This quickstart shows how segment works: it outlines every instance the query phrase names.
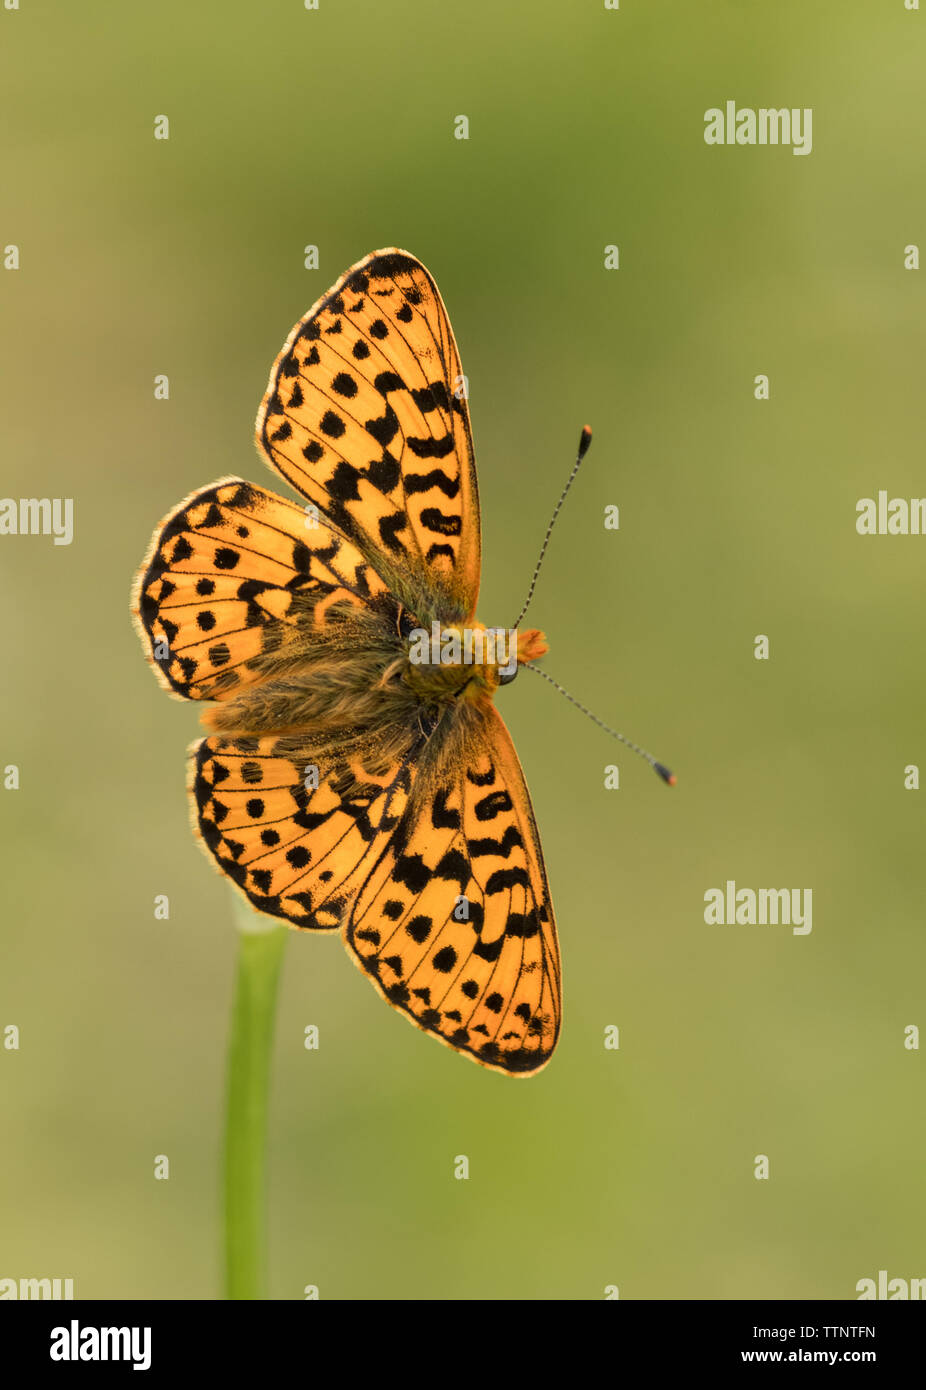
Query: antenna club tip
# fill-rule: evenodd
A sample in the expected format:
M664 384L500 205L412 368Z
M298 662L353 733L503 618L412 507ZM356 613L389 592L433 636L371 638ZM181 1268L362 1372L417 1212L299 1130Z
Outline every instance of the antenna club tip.
M653 767L656 772L665 783L670 786L675 786L677 783L677 778L669 769L660 763L654 762Z
M583 457L591 442L592 438L592 431L590 426L586 424L583 427L580 438L579 447L579 458Z

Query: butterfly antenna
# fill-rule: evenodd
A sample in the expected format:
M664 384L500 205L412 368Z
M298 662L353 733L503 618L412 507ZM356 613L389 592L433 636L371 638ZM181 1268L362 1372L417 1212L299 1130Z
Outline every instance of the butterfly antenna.
M542 677L599 727L611 736L623 744L636 754L644 758L665 783L671 786L676 784L676 777L668 768L657 760L647 751L605 723L573 696L546 671L530 663L525 663L525 669L531 670Z
M590 426L585 425L581 433L576 460L574 465L550 520L524 603L516 621L511 625L512 629L517 630L529 607L555 522L571 487L576 477L583 459L591 443L592 433Z

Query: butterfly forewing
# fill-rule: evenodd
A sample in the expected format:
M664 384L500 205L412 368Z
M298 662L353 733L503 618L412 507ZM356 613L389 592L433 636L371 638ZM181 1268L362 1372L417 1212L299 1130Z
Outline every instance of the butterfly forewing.
M557 1040L561 1015L559 955L552 906L530 799L511 739L498 713L488 704L459 711L459 722L446 733L441 749L427 749L408 811L358 893L346 927L346 940L382 994L420 1027L486 1065L511 1073L530 1073L545 1065Z
M374 253L348 271L295 327L274 366L257 421L257 443L275 469L365 552L397 595L423 619L425 612L445 622L459 621L474 613L479 584L480 528L477 487L464 378L448 317L433 279L419 261L405 252L393 249Z

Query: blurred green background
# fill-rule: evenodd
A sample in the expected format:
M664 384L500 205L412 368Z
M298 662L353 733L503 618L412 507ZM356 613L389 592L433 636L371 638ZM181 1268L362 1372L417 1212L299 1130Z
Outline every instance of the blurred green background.
M383 1004L333 939L293 935L287 945L273 1076L270 1146L270 1292L277 1298L400 1298L599 1298L615 1283L622 1298L854 1297L859 1278L925 1276L923 1052L904 1050L903 1027L924 1023L923 795L903 788L904 765L923 763L923 537L858 537L857 498L924 495L923 273L903 270L903 247L926 242L922 100L926 16L889 2L659 3L396 3L106 4L23 3L0 14L0 244L20 246L21 269L0 274L3 494L75 498L75 538L1 537L2 763L20 766L22 789L0 793L4 855L0 1024L21 1028L21 1050L1 1051L0 1277L74 1277L78 1297L212 1298L220 1291L218 1167L235 942L228 891L194 844L187 821L184 749L197 732L197 709L168 701L147 669L128 617L130 581L156 524L187 492L231 472L274 486L252 445L253 420L273 360L295 319L353 262L382 245L407 247L433 271L450 311L469 381L483 504L483 622L511 621L586 419L596 439L556 531L530 617L550 636L549 670L581 699L677 769L672 793L539 681L523 678L499 696L526 770L545 847L564 954L565 1032L549 1069L527 1082L486 1073L419 1034ZM726 102L814 108L814 152L705 146L704 111ZM813 888L814 930L704 925L704 892L730 879L747 886ZM753 399L755 374L770 375L771 400ZM170 402L154 401L155 374L169 374ZM604 766L617 761L622 789L604 790ZM170 895L170 921L154 920L154 895ZM170 1156L170 1181L154 1181L155 1155ZM769 1155L770 1181L753 1179L755 1155ZM753 660L758 633L770 636L771 660ZM320 1027L320 1051L304 1050L305 1025ZM604 270L606 245L620 246L620 270ZM452 138L456 115L469 116L470 140ZM603 528L609 503L620 505L620 531ZM457 1154L470 1157L470 1180L453 1179ZM608 1024L620 1026L620 1051L603 1048ZM320 269L304 270L305 245L319 246ZM170 117L170 141L152 138L159 114Z

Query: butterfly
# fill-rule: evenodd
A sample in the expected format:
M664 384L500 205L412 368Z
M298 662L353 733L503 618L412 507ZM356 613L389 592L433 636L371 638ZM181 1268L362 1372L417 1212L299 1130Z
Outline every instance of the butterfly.
M477 480L465 382L449 319L433 277L414 256L394 248L374 252L348 270L294 327L274 364L256 422L257 445L266 462L305 500L301 505L237 477L224 477L187 497L158 527L134 584L133 609L146 654L162 685L178 698L207 702L204 737L191 748L189 786L194 824L207 854L257 909L311 932L341 932L349 953L387 1001L421 1029L486 1067L510 1075L533 1075L547 1063L558 1041L561 1015L561 967L554 915L536 822L516 749L493 700L498 688L548 649L539 630L486 630L476 619L481 547Z

